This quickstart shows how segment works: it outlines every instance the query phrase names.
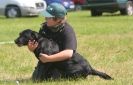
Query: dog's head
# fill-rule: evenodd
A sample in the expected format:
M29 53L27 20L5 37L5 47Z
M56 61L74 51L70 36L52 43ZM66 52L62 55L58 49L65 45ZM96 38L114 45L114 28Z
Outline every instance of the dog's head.
M32 40L38 41L39 35L38 33L29 29L27 29L19 33L19 37L15 40L15 45L16 43L19 47L22 46L23 46L28 44L29 40L34 41Z

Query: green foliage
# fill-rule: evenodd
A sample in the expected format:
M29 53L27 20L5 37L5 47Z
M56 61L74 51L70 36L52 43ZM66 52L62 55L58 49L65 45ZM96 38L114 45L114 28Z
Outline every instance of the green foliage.
M68 18L68 22L72 25L76 33L77 38L78 42L78 47L77 51L85 57L90 63L93 67L99 70L107 73L115 79L111 81L107 81L94 76L90 76L86 79L70 80L48 81L45 81L41 83L33 83L30 79L31 76L35 66L36 66L37 60L34 56L30 51L28 51L27 47L23 47L19 48L14 44L8 44L0 45L0 85L14 85L16 84L16 80L20 80L20 85L74 85L132 85L133 83L133 29L133 17L131 16L110 15L106 14L104 16L98 17L91 17L88 11L80 11L76 12L69 12L67 18ZM36 31L38 31L42 22L44 21L44 18L40 16L41 17L27 17L11 19L7 19L4 17L0 17L0 42L5 41L12 41L18 36L19 32L25 29L30 28Z

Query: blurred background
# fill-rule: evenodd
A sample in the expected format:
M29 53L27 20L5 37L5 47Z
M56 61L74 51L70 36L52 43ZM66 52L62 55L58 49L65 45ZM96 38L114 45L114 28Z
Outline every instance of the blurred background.
M31 16L38 17L41 12L41 11L45 10L48 5L54 2L59 3L60 3L69 11L78 11L87 10L91 12L91 16L102 16L104 12L105 13L114 13L119 12L119 14L124 15L133 15L133 0L0 0L0 14L1 16L5 16L7 18L12 18L26 16Z

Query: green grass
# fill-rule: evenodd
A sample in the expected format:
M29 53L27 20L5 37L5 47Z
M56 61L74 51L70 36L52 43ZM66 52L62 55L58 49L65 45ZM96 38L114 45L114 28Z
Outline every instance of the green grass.
M30 79L29 79L31 76L35 66L36 66L37 60L32 53L28 51L27 47L18 48L15 44L10 44L0 45L0 85L16 85L15 80L24 80L19 84L22 85L75 85L133 85L133 31L133 16L126 16L114 15L104 14L104 16L98 17L91 17L89 12L87 11L80 11L78 12L69 12L67 17L69 22L75 30L78 42L78 52L81 54L90 62L93 67L99 70L107 73L112 76L115 80L108 81L101 79L98 77L94 76L90 76L86 79L72 80L46 81L42 83L32 83ZM38 31L41 25L41 24L44 20L44 18L40 16L41 17L29 17L31 18L26 17L13 19L7 19L4 17L0 17L0 42L7 41L12 41L18 36L19 32L27 28L30 28L34 30Z

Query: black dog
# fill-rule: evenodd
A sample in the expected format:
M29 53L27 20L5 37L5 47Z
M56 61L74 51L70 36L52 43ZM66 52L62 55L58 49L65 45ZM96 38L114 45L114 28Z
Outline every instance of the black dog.
M84 59L80 54L76 53L74 53L71 59L59 62L49 63L44 64L46 67L45 72L47 72L48 68L52 67L53 64L61 73L62 77L69 78L76 78L80 76L83 77L87 77L89 75L96 75L104 79L111 80L109 79L113 79L110 76L105 73L97 71L98 70L93 69L87 61L87 60ZM37 58L38 58L40 53L44 53L49 55L54 54L59 52L59 48L57 44L56 43L52 41L47 39L47 38L42 37L36 32L29 29L25 29L27 30L22 31L19 36L15 41L15 42L18 46L22 46L27 45L29 40L34 40L39 43L37 48L35 49L34 53Z

